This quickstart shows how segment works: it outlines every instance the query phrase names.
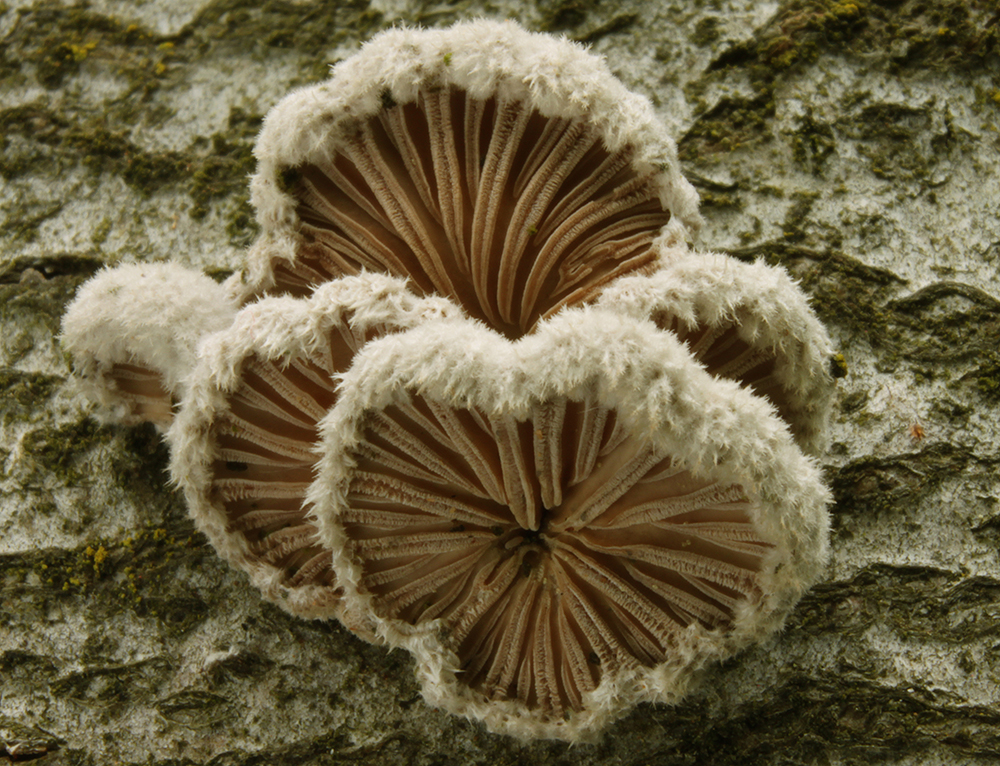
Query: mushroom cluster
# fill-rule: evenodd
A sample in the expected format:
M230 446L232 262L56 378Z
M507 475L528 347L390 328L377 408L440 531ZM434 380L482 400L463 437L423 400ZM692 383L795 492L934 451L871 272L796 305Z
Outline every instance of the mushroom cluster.
M262 231L242 271L222 284L169 263L108 268L84 286L64 317L63 340L104 418L121 423L155 422L171 447L171 471L198 525L228 562L245 571L264 596L297 616L337 619L362 638L410 650L427 701L520 738L586 739L641 701L678 701L699 669L771 634L821 573L826 555L828 494L815 464L832 398L829 340L794 283L779 269L690 250L687 242L700 225L696 194L680 173L675 147L645 99L627 91L598 59L571 42L525 31L511 22L476 21L437 31L389 30L334 68L330 81L292 93L269 113L257 144L252 196Z

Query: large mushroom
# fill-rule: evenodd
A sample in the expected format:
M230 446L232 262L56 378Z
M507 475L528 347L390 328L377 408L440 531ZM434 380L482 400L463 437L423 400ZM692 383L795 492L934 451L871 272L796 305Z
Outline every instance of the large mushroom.
M298 615L339 618L359 635L413 651L427 700L517 736L586 738L640 701L675 701L701 666L775 630L825 563L827 495L815 466L802 453L770 403L736 382L713 377L672 333L642 319L600 308L568 308L516 342L466 318L445 299L416 299L393 278L366 275L329 282L307 299L269 297L243 310L231 328L206 339L182 409L169 432L174 477L184 488L192 513L223 555L248 572L265 594Z
M322 423L323 456L309 494L324 542L332 551L347 605L372 617L378 635L415 653L425 696L436 704L520 737L587 738L640 701L677 701L698 668L772 632L825 565L828 496L815 465L803 455L768 403L735 383L710 377L669 333L610 312L575 308L540 324L533 334L513 343L470 323L441 320L368 344L344 376L339 403Z

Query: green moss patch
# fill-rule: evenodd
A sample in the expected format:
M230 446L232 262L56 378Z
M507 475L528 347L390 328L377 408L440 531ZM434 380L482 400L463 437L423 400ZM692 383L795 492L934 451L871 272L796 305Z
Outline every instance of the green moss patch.
M213 605L176 584L177 567L187 566L203 568L212 566L214 553L179 510L170 509L166 521L148 525L119 536L95 538L77 550L46 549L12 558L0 557L0 580L9 599L4 621L8 624L28 623L41 618L53 600L86 598L89 602L88 613L104 620L126 611L142 619L153 621L165 636L177 638L189 632L209 616ZM111 651L105 644L96 653Z
M107 706L149 701L172 674L173 668L164 660L154 658L136 663L95 667L69 674L52 683L50 688L53 695L87 705Z
M95 12L85 2L69 6L46 0L18 10L13 30L5 39L0 77L33 77L45 88L56 89L86 69L126 80L126 93L96 112L91 104L79 104L72 93L56 105L46 99L0 111L0 146L5 154L0 173L7 180L42 172L61 174L68 166L81 165L96 173L112 173L145 196L167 189L185 190L191 198L190 214L197 219L206 216L214 202L232 199L223 212L230 241L239 247L247 244L256 233L246 184L254 168L251 147L262 117L233 107L225 132L198 139L182 151L145 150L135 139L135 127L160 123L171 116L152 95L159 89L185 88L183 72L193 63L212 56L247 55L248 43L257 59L286 58L290 50L305 63L304 71L289 86L320 80L328 74L328 52L339 43L375 32L382 19L364 0L315 2L306 13L300 3L271 0L261 3L220 0L208 5L176 35L161 36L140 25ZM10 215L3 232L30 240L43 222L60 211L54 206Z
M869 0L793 0L783 4L767 25L758 30L753 39L727 49L712 64L712 70L742 68L760 88L770 89L784 73L817 60L822 53L832 50L865 55L866 66L880 66L895 74L930 69L982 69L997 63L1000 52L1000 27L996 24L995 8L989 3L966 0L880 2Z
M4 220L0 225L0 236L23 242L31 242L36 239L38 230L42 224L58 215L65 205L61 202L46 202L44 203L18 203L5 210L7 214Z
M966 284L949 281L937 282L900 299L891 297L906 282L891 272L869 266L837 250L818 250L791 243L805 239L801 225L786 221L789 242L771 242L729 251L731 255L749 261L762 258L770 264L783 266L796 277L811 296L813 307L824 322L846 330L853 339L867 344L875 353L878 369L893 371L905 363L921 379L952 373L970 385L991 403L1000 402L1000 352L996 340L1000 335L1000 301L981 290Z
M717 70L735 67L746 69L755 83L764 88L771 88L776 77L799 64L816 61L821 52L831 47L842 47L855 41L868 27L871 5L863 0L854 3L836 0L794 0L782 5L767 25L758 30L753 39L729 48L713 62L711 69Z
M43 425L30 430L22 437L20 448L23 455L23 482L26 486L67 487L88 487L98 472L105 475L140 507L158 508L170 502L172 496L167 489L168 452L159 435L151 425L132 428L102 426L86 414L78 420L55 426Z
M63 382L62 377L39 373L25 372L8 368L0 368L0 425L7 427L14 421L26 421L41 410L47 401Z
M989 706L967 705L941 698L933 692L910 683L903 686L879 683L875 678L844 668L820 678L803 675L792 679L732 713L725 720L694 733L695 720L690 722L694 741L683 747L684 754L699 754L719 766L761 766L777 763L823 763L831 751L848 753L860 763L887 763L905 756L919 758L946 744L949 751L987 757L995 752L995 738L1000 715ZM781 761L774 761L775 750L781 751Z
M843 636L855 636L865 632L875 623L886 625L904 640L914 639L965 645L975 640L1000 635L1000 581L984 576L964 577L959 574L928 567L899 567L877 564L868 566L848 580L824 583L813 588L800 603L794 614L794 629L818 635L833 632Z
M262 117L234 107L230 113L227 132L196 140L184 151L152 151L143 149L132 140L132 128L111 129L103 118L74 119L52 110L44 101L0 111L0 140L12 144L9 153L12 160L5 172L6 177L13 178L29 170L57 173L67 166L83 166L96 175L106 173L116 175L143 196L173 189L185 190L193 201L188 211L194 219L204 218L212 201L230 198L234 199L230 238L245 243L256 231L249 205L248 183L255 167L252 145ZM31 241L40 225L60 212L63 203L48 203L35 209L13 211L0 227L0 235L6 234ZM14 137L19 138L16 148L11 142Z
M824 321L841 326L872 345L876 349L883 345L890 317L885 307L891 293L905 281L888 270L872 267L838 250L820 250L784 242L769 242L729 251L731 255L749 262L760 258L769 264L785 267L812 297L812 306Z
M30 431L22 438L21 447L37 470L33 475L38 480L47 475L56 475L63 484L78 484L90 469L88 463L93 457L90 453L109 444L112 438L112 431L102 427L88 416L78 421L55 427L44 427Z
M929 106L912 106L901 104L876 103L861 107L854 115L838 120L838 128L846 136L854 140L858 152L868 160L870 171L880 179L927 180L940 160L945 158L957 138L949 131L934 137L932 141L920 140L925 136L934 134L932 128L934 116Z
M807 112L797 120L798 124L791 138L791 142L793 157L798 166L816 175L822 175L828 158L835 152L836 146L834 132L831 125L814 117L811 111Z
M159 712L167 721L190 728L198 729L216 724L227 718L233 705L228 699L205 691L192 690L178 693L157 702L156 707Z
M249 44L257 55L267 55L270 50L293 49L299 52L321 56L349 36L367 37L382 21L381 15L369 9L368 0L318 0L304 10L301 4L288 0L265 0L258 2L243 0L217 0L206 5L176 38L178 45L217 49L230 46L245 54Z
M957 282L944 281L930 285L910 295L887 303L887 309L892 312L903 352L908 359L925 362L948 362L978 358L997 353L997 340L1000 336L1000 300L977 288Z
M678 145L685 162L713 160L729 152L770 138L775 96L782 84L804 67L831 53L863 58L865 67L894 76L916 75L928 68L993 73L1000 60L1000 25L989 3L961 0L929 3L918 0L887 2L836 0L794 0L782 4L770 21L755 32L753 39L725 48L709 66L705 76L687 85L687 97L704 110ZM914 140L926 134L932 115L929 106L869 104L870 94L850 94L842 109L846 116L831 125L806 112L791 136L791 149L796 164L820 176L841 135L853 139L875 175L882 178L927 180L937 161L958 137L950 130L950 116L942 115L948 129L929 143ZM740 76L747 78L756 95L749 98L724 98L713 106L703 102L703 95L710 83L739 81ZM712 23L703 19L692 40L697 46L710 43Z
M12 59L20 63L19 70L29 67L39 84L51 89L59 87L87 65L106 69L130 80L133 90L146 95L157 87L172 59L173 48L167 40L136 24L129 24L91 10L85 2L70 6L44 1L16 11L17 19L11 33L5 40Z
M980 289L961 283L945 281L933 284L906 297L889 303L887 307L893 314L893 338L901 357L913 363L916 370L926 377L942 369L951 367L962 370L960 379L971 384L991 404L1000 403L1000 348L997 341L1000 336L1000 301Z

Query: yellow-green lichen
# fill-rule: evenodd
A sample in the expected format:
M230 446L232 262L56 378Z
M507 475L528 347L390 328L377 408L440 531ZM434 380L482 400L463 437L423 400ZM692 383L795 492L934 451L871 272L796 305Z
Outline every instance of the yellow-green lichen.
M20 70L30 66L33 76L46 88L53 89L62 85L67 78L77 75L84 66L107 70L128 80L133 92L145 95L156 89L171 57L172 49L160 47L163 38L135 24L127 24L115 18L90 10L86 4L63 6L48 2L37 2L32 6L17 10L18 18L11 33L5 41L21 65Z

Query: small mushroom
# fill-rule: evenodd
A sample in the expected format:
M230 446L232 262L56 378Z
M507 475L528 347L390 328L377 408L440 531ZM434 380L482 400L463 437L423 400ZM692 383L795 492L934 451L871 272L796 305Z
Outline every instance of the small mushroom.
M776 630L799 597L818 577L825 561L828 495L815 465L803 455L768 403L736 383L710 376L669 333L612 312L574 308L539 324L533 334L513 343L468 322L436 321L366 345L343 378L340 401L322 424L322 457L308 496L351 609L371 615L378 635L413 652L426 699L453 712L484 720L489 728L522 737L589 738L640 701L677 702L697 670Z
M825 448L825 433L835 389L829 363L833 353L829 336L808 305L807 299L784 270L759 262L748 264L718 253L684 254L667 260L662 268L648 277L624 277L601 293L596 305L622 314L650 320L685 343L694 357L713 375L737 381L772 403L803 450L810 454L821 454Z
M323 285L309 300L276 297L261 300L241 310L230 327L206 339L201 345L199 363L192 372L182 410L166 436L171 449L171 475L184 491L191 515L219 552L233 565L247 572L263 595L292 613L306 617L337 617L357 632L366 633L365 620L344 614L329 550L317 539L315 522L304 496L314 477L319 422L337 402L336 380L350 365L357 350L372 339L457 310L441 298L416 299L399 279L367 273Z
M471 316L513 339L529 331L539 319L593 295L603 285L625 274L648 273L658 265L661 251L653 241L680 242L700 225L695 191L680 174L675 147L645 99L626 90L599 59L567 40L527 32L512 22L475 21L440 30L393 30L377 36L358 54L336 66L329 82L293 93L268 114L256 148L259 165L251 187L263 233L249 253L250 285L300 296L327 280L366 269L406 277L418 293L449 296Z
M201 273L172 263L128 264L103 270L81 288L63 316L61 342L73 357L77 379L100 408L97 415L107 421L134 425L148 420L164 431L173 419L174 406L183 394L184 380L194 366L199 342L206 336L231 324L238 305L231 285L220 285Z

